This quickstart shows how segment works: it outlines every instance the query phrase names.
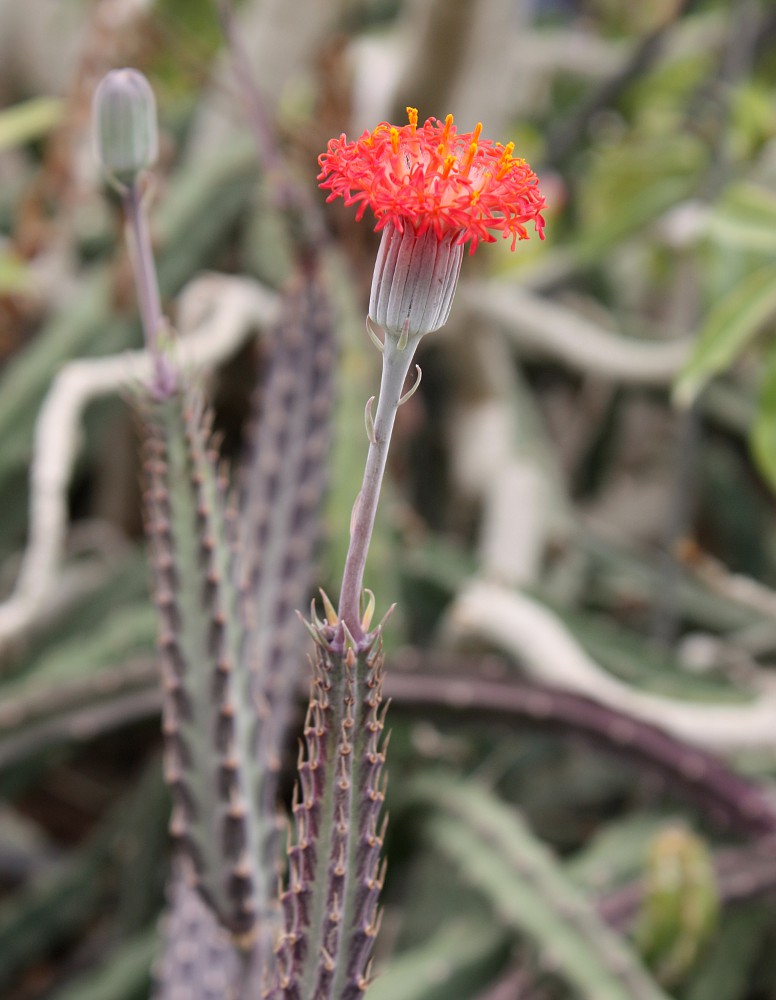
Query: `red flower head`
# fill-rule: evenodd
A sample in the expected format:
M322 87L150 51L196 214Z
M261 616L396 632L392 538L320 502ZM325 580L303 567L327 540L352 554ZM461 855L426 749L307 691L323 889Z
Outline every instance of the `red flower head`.
M542 239L544 223L541 213L546 203L539 190L537 177L523 160L513 157L514 143L504 145L480 138L481 123L471 132L458 134L450 114L443 123L431 118L419 129L417 110L408 107L409 124L399 128L384 122L351 143L343 135L330 141L327 151L320 156L320 187L330 190L328 201L341 196L347 205L358 204L357 221L370 206L377 220L377 232L390 223L401 233L410 225L419 237L431 229L440 241L451 235L459 246L471 241L470 252L474 252L479 242L495 242L494 231L512 238L513 250L518 239L528 238L526 224L532 221Z

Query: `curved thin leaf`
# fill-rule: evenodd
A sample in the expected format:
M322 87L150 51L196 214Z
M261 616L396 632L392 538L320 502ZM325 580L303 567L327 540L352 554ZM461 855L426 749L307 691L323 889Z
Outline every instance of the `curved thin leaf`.
M712 209L708 222L708 232L711 239L721 245L736 249L769 254L776 253L776 198L773 193L758 185L747 183L733 185Z
M761 472L772 488L776 490L776 345L769 351L766 361L754 424L751 430L750 443L754 458Z
M675 385L674 398L680 406L689 406L711 377L723 371L735 361L766 321L776 313L776 268L771 263L747 275L713 306L708 315L692 355Z
M452 997L471 997L474 991L485 986L489 977L502 963L509 950L504 936L493 927L468 921L455 921L426 941L393 959L367 990L366 1000L447 1000Z
M428 829L434 847L450 859L470 884L476 885L489 900L504 925L531 938L540 949L543 959L587 1000L668 1000L626 944L606 927L589 904L570 883L562 869L542 843L525 826L516 812L474 782L461 782L436 774L417 779L412 790L420 801L434 805L439 811L431 817Z

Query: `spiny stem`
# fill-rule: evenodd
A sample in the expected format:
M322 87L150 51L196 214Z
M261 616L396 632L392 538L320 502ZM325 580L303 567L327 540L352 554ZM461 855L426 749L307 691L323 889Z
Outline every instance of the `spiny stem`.
M299 788L294 800L295 836L289 847L289 879L281 898L286 918L286 932L279 943L277 992L272 1000L360 1000L369 980L368 962L379 925L378 899L384 873L380 858L384 833L383 807L385 786L382 770L385 759L384 714L382 707L383 661L381 629L371 632L358 651L350 643L345 651L339 649L338 623L324 624L315 619L307 625L316 642L312 695L305 728L305 748L299 760Z
M350 542L344 569L338 616L358 643L364 639L364 632L360 620L359 609L365 565L373 528L396 413L402 398L402 390L420 337L413 337L400 348L401 341L386 335L382 351L382 372L379 396L362 486L355 503L351 517Z
M200 893L222 923L246 948L254 940L257 947L270 951L267 933L272 876L260 863L263 822L254 793L260 763L254 758L253 721L245 706L251 704L252 680L242 668L240 653L246 637L236 584L233 532L226 503L226 483L218 476L216 455L210 450L210 421L198 392L190 391L147 408L148 488L146 502L156 570L156 600L160 611L164 698L165 772L173 793L172 833L190 860Z

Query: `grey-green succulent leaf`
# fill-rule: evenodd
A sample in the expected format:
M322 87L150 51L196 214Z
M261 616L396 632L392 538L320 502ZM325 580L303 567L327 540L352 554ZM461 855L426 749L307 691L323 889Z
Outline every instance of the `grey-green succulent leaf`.
M476 886L491 903L502 923L532 940L539 949L544 965L554 970L588 1000L667 1000L626 943L602 923L595 911L575 889L547 848L532 834L515 811L478 784L452 779L440 773L418 778L412 786L412 796L433 809L428 821L427 834L433 848L444 853L470 885Z

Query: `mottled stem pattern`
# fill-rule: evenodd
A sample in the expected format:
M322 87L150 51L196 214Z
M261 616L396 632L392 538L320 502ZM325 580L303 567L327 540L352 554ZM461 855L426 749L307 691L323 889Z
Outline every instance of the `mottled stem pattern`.
M176 864L168 896L168 908L162 926L163 947L161 955L153 971L154 986L152 1000L222 1000L236 997L242 970L241 958L227 934L219 924L213 912L193 886L180 861Z
M241 473L241 494L239 514L239 579L245 619L249 629L242 656L246 671L256 678L255 706L258 714L257 755L263 763L262 785L258 792L263 814L275 816L278 778L289 716L303 661L301 641L306 637L295 612L308 601L315 553L320 533L320 513L326 486L334 392L333 384L336 355L333 318L327 294L318 270L312 264L295 282L286 295L282 317L271 342L269 367L260 412L255 420L249 453ZM275 837L265 846L268 866L275 866Z
M265 912L277 910L276 882L268 876L277 872L281 849L280 834L286 825L278 810L278 787L289 722L304 656L305 633L296 613L308 600L321 520L320 514L327 481L327 466L334 399L333 378L336 355L333 318L325 286L315 263L309 260L285 294L280 322L271 337L269 369L241 477L238 529L238 577L246 636L241 653L241 673L250 685L251 696L242 707L253 736L250 751L254 760L258 864L266 874L260 905ZM270 923L277 929L278 912ZM267 938L262 949L266 952L271 942Z

